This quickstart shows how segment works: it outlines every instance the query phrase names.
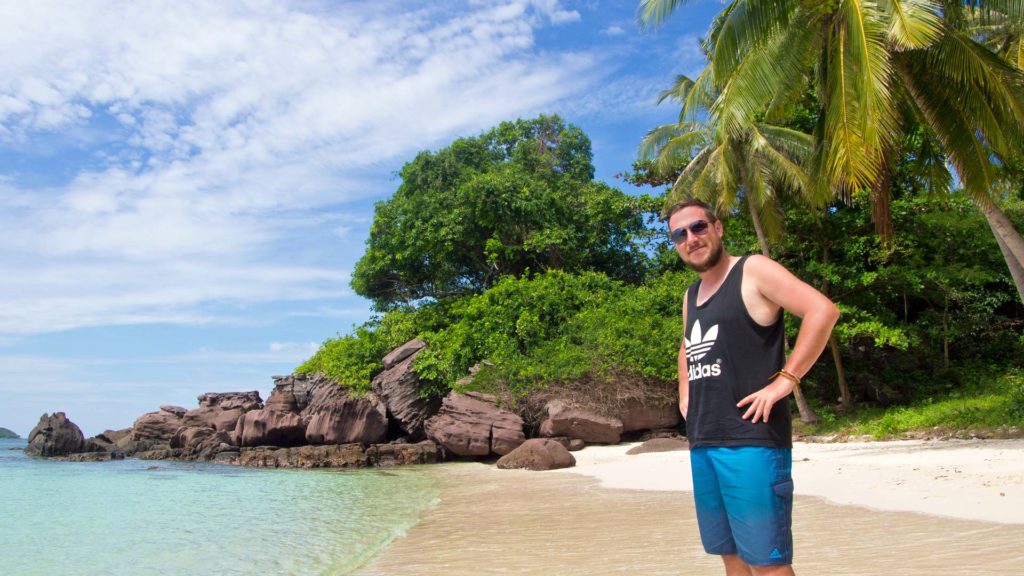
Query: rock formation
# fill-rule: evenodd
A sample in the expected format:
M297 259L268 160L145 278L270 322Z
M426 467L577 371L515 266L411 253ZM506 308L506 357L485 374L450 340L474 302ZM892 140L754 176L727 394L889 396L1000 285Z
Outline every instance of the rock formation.
M244 392L206 393L199 396L199 408L187 411L183 416L181 425L187 427L209 427L215 430L233 432L241 415L250 411L257 410L263 408L263 403L258 391Z
M388 422L385 404L373 393L360 398L354 397L338 385L332 384L319 387L313 394L310 404L303 413L303 418L306 422L305 440L311 444L343 444L348 443L373 444L387 441Z
M575 465L575 459L561 443L550 439L540 438L535 438L526 441L514 450L501 458L497 462L497 467L501 469L525 469L539 471L557 469L570 467Z
M85 445L85 440L80 428L68 419L64 412L56 412L52 416L46 413L42 415L37 425L33 428L28 437L28 445L24 451L28 456L48 457L63 456L84 451Z
M679 451L684 451L689 449L688 441L684 438L654 438L632 448L625 453L631 455L656 452Z
M670 429L677 427L681 420L678 403L673 403L662 405L647 405L634 401L627 403L618 415L623 427L622 432L626 433L644 430Z
M561 400L553 400L546 406L548 417L540 425L540 435L545 437L562 436L579 439L589 443L615 444L619 442L624 427L621 419L602 416L585 410L571 407Z
M424 423L437 412L439 403L422 398L419 379L412 366L421 349L426 346L421 340L412 340L389 353L382 361L385 369L372 380L372 389L383 401L387 408L387 414L404 433L415 439L422 439L424 435Z
M454 454L460 456L486 456L492 453L500 455L508 454L525 441L522 418L515 414L498 408L493 402L495 398L485 395L477 394L473 396L451 392L445 397L439 412L425 423L425 429L427 436Z
M173 406L161 406L159 411L147 413L135 420L132 427L132 441L152 441L165 444L169 444L172 437L182 425L183 418L187 411L184 407Z

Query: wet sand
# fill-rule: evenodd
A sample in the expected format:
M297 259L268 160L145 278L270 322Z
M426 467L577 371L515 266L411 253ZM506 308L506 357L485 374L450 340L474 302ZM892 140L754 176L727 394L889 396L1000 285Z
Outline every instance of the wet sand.
M587 575L608 574L639 575L722 574L720 560L703 552L696 529L691 493L682 490L689 478L664 477L679 470L656 470L652 463L685 458L678 453L633 457L633 466L657 476L657 481L674 486L673 492L655 488L642 490L603 487L598 473L588 477L586 467L611 453L609 464L623 463L619 447L601 447L586 457L579 453L584 473L501 471L485 464L470 463L439 466L433 471L443 483L441 501L413 529L355 573L365 576L439 575ZM894 512L831 503L817 496L799 496L800 472L795 470L799 492L794 505L795 568L799 575L919 575L950 574L991 575L1024 574L1024 525L959 519L918 513ZM905 460L910 457L897 454L893 457Z

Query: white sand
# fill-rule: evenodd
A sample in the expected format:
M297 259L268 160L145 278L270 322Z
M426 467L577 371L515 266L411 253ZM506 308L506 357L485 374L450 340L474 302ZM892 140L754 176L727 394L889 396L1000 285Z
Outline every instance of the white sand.
M857 442L849 443L796 443L793 450L793 473L797 496L817 496L835 503L892 511L916 512L962 519L1024 525L1024 439L1005 440ZM669 491L692 491L688 451L626 455L627 450L638 444L622 444L612 446L591 446L574 453L578 465L560 472L585 475L598 479L605 488Z

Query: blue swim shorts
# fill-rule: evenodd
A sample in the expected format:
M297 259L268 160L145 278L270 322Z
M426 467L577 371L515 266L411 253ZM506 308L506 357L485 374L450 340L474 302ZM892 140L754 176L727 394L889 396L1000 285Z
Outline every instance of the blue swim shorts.
M791 475L792 449L745 446L741 447L707 447L692 449L690 453L697 518L701 537L706 553L720 555L737 555L748 564L756 566L791 565L793 552L791 527L793 494L793 483Z

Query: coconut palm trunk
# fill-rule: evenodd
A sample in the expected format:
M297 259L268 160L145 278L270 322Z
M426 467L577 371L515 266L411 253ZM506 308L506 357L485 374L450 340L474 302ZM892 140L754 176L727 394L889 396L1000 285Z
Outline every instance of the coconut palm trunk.
M805 397L799 383L796 383L794 387L794 395L800 419L804 424L814 424L820 422L820 418L813 410L810 406ZM752 198L749 194L747 198L752 222L756 232L761 249L763 255L770 258L769 248L757 210ZM787 336L785 344L785 349L790 349L790 345Z
M1024 240L995 202L983 200L981 202L975 201L979 208L985 216L1001 250L1008 267L1022 303L1024 303Z

